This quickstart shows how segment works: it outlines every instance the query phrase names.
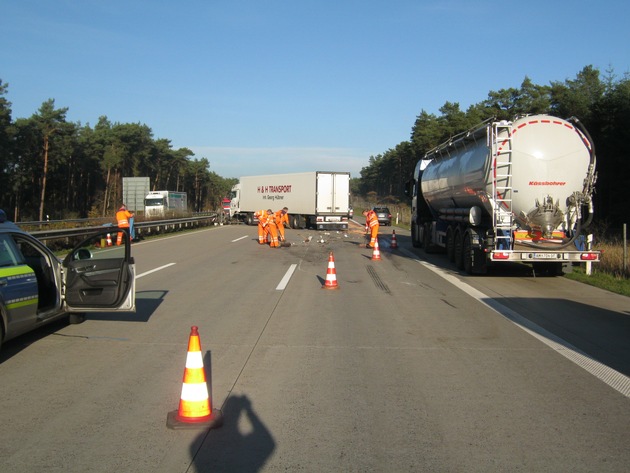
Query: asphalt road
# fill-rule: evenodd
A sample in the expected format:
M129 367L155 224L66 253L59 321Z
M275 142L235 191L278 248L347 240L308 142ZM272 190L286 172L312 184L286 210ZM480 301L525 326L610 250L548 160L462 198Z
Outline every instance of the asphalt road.
M559 278L536 278L519 267L482 277L467 277L453 270L442 255L427 257L410 247L407 232L398 232L399 250L389 249L391 229L381 227L381 261L372 260L373 251L365 249L361 226L345 233L286 230L292 247L275 249L256 244L256 227L226 226L137 243L133 248L138 273L137 314L90 314L82 325L56 324L6 343L0 356L0 472L271 472L275 471L386 472L502 472L507 471L626 472L630 463L629 300ZM217 429L170 430L166 426L167 414L178 407L190 328L198 326L213 407L223 412L224 425ZM338 290L323 289L331 250L334 256Z

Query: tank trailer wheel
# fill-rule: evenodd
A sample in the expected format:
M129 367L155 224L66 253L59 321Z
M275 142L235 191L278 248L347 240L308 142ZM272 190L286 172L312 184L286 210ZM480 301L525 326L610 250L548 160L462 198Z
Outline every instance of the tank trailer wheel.
M447 230L446 239L446 249L447 257L450 262L455 262L454 244L455 246L455 230L450 225Z
M462 250L462 269L468 274L472 274L472 268L473 264L472 255L472 248L470 235L467 233L463 235Z
M428 223L424 225L423 239L423 243L424 249L427 254L431 254L435 253L435 249L431 241L431 225L432 224Z
M463 269L463 240L462 231L457 230L455 234L454 243L454 262L458 270L459 269Z
M412 246L415 248L421 248L422 244L420 240L418 234L417 227L414 223L411 226L411 234Z

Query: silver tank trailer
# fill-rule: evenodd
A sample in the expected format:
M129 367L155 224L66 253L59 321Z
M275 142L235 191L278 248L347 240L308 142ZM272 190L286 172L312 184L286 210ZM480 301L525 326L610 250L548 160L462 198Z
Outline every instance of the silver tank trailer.
M511 221L514 227L541 232L547 238L555 231L573 230L581 216L581 206L591 206L592 187L595 179L595 157L587 133L568 121L547 115L536 115L519 118L510 124L506 122L494 129L489 123L458 137L428 153L425 157L426 166L421 178L422 195L435 217L481 208L482 218L491 219L494 212L511 214ZM511 153L509 160L511 164L502 171L494 166L497 152L501 157Z

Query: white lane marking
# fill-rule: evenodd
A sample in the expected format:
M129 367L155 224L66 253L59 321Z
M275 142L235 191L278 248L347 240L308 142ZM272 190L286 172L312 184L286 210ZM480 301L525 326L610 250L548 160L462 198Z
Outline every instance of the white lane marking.
M491 309L512 322L520 328L577 365L625 396L630 398L630 377L623 374L594 359L588 355L561 338L532 322L511 309L503 305L495 299L486 295L438 267L420 259L415 254L405 249L401 250L414 260L432 271Z
M241 237L231 241L232 242L236 242L241 240L247 238L247 236L243 236Z
M276 290L284 290L286 287L291 277L297 266L297 264L292 264L289 268L280 282L276 288Z
M137 275L136 274L136 279L138 279L142 277L158 271L174 265L177 263L170 263L166 265L164 265L162 266L149 271L147 271L141 274Z

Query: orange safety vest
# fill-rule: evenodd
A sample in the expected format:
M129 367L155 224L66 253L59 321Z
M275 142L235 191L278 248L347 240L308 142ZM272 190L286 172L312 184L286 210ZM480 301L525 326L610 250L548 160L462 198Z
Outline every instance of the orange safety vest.
M367 212L366 219L366 228L369 227L371 228L379 224L378 218L375 212L371 210Z
M121 210L116 213L116 218L118 226L122 228L126 228L130 226L129 224L129 220L133 215L132 213L127 210Z
M276 226L275 214L271 213L267 213L266 215L265 222L267 224Z
M263 226L263 227L266 226L267 220L267 211L265 210L259 210L254 213L254 218L255 216L258 220L259 224Z
M281 226L285 223L288 225L289 223L288 214L283 214L283 210L280 210L274 213L274 217L276 225L280 227Z

